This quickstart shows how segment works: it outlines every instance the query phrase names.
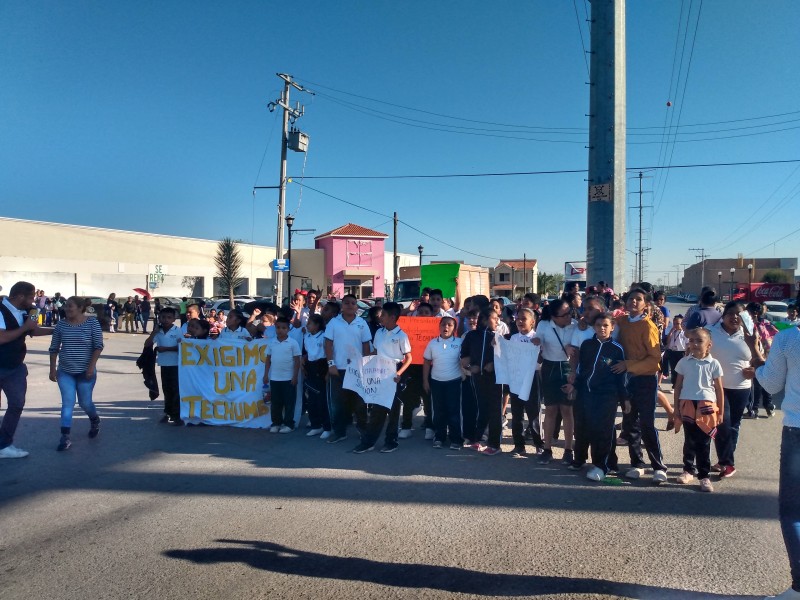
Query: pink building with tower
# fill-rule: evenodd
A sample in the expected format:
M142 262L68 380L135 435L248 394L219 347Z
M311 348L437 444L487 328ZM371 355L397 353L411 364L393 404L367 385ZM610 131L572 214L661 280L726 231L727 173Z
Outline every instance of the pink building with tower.
M315 237L315 248L324 250L324 268L329 291L339 298L346 294L353 294L359 298L375 297L382 299L385 295L385 258L384 254L385 240L389 235L358 225L350 223Z

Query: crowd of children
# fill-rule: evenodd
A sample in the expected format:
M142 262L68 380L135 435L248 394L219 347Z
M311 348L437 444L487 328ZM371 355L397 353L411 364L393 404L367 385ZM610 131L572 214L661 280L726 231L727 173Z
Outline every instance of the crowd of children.
M197 305L187 307L187 322L178 328L174 309L161 309L157 327L144 344L157 350L165 402L164 421L181 424L177 383L177 348L181 337L268 338L263 382L271 400L272 432L287 434L295 430L297 386L302 380L303 413L309 418L307 435L334 444L347 440L349 427L354 423L360 439L352 451L359 454L375 449L385 430L381 453L396 452L400 440L412 437L412 419L417 408L422 406L424 435L434 448L470 449L491 457L500 454L507 407L511 409L512 457L534 457L542 465L554 460L553 447L563 430L563 464L573 471L586 470L586 478L599 482L612 472L629 479L639 479L651 468L653 484L667 482L667 471L656 426L656 405L667 412L667 430L684 431L683 471L675 480L684 485L699 477L701 491L713 491L709 473L716 472L723 478L735 474L732 458L742 415L759 407L742 400L742 389L751 390L755 367L764 362L769 332L760 321L760 307L746 307L755 311L750 320L737 317L745 308L731 302L724 313L736 312L737 318L725 318L716 310L714 290L705 290L699 307L686 317L676 314L670 323L664 295L645 284L635 285L619 299L609 288L590 289L585 296L569 289L561 298L542 303L538 294L527 294L512 308L483 296L468 297L460 308L436 290L426 290L408 309L391 302L373 308L364 318L359 317L356 297L349 295L320 304L320 293L297 294L287 308L254 309L247 318L240 310L231 310L221 325L219 315L204 316ZM348 363L373 353L394 361L397 366L395 400L390 408L364 402L357 393L342 386ZM527 400L496 381L494 362L499 335L515 343L537 344L539 358ZM397 325L401 316L439 318L439 335L427 343L421 364L414 364L408 335ZM627 445L631 466L620 467L617 447ZM711 441L718 435L719 464L711 466ZM713 339L724 334L720 346L723 363L713 358ZM722 384L727 370L731 376L731 390ZM770 416L774 408L769 400L761 399ZM687 332L683 321L699 324ZM674 393L674 409L664 393ZM660 389L669 378L673 389Z

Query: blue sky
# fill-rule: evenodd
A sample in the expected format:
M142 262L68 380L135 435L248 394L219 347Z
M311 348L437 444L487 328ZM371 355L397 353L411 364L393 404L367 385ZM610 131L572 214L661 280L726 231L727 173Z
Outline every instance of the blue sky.
M77 2L8 2L0 7L0 215L216 239L227 236L274 245L277 192L263 189L253 199L252 186L277 184L280 120L266 106L281 93L276 71L288 73L319 94L292 93L307 111L298 124L311 138L308 155L289 153L289 174L322 192L400 219L431 237L400 225L399 250L414 253L419 244L436 257L493 265L496 258L535 257L545 271L560 271L565 260L585 257L586 174L440 179L309 179L324 176L478 173L585 169L587 164L588 79L579 30L589 45L585 0L486 2ZM796 65L800 50L800 7L794 1L627 2L628 167L800 159L800 85ZM800 245L796 207L800 198L800 162L779 164L646 172L646 217L647 279L655 282L676 264L696 262L690 247L703 247L713 256L798 256ZM297 215L295 226L323 232L349 221L391 233L390 219L340 202L297 184L288 187L287 210ZM677 138L661 135L669 121L682 126ZM296 236L295 245L310 245L312 240ZM629 212L629 232L634 233L635 213Z

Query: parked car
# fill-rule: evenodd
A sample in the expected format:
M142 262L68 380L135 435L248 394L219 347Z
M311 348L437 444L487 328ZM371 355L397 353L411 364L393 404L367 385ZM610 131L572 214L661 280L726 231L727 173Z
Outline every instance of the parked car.
M191 297L187 299L187 304L197 304L204 310L210 309L214 302L209 298L199 297Z
M225 299L223 300L218 300L212 303L210 309L216 310L218 312L221 310L227 312L231 310L231 304L229 299ZM244 299L234 298L234 308L241 310L247 303L252 301L252 299Z
M788 312L788 304L784 302L774 301L767 301L763 303L767 311L764 316L769 322L782 322L788 319L787 310Z
M155 301L158 300L162 308L170 306L174 308L177 311L179 311L181 299L176 297L153 297L151 300L151 305L155 305Z

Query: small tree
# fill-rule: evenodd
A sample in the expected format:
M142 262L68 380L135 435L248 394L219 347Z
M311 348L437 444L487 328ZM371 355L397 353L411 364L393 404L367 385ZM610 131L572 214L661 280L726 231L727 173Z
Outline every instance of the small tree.
M225 237L218 243L217 250L214 261L217 272L217 276L221 281L221 293L228 295L233 308L233 298L235 289L242 283L243 279L241 274L243 261L239 253L237 244L233 239Z
M788 283L789 280L787 274L783 271L779 269L770 269L764 273L761 279L763 283Z

